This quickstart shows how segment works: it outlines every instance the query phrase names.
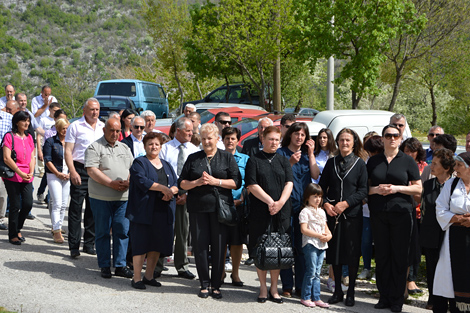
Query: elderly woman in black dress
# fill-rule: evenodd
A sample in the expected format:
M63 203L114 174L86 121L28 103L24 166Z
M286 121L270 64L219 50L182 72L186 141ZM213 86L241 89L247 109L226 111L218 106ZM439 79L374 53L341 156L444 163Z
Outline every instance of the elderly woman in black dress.
M213 124L205 123L200 130L202 141L203 150L189 155L178 180L180 188L188 191L187 202L190 224L190 229L197 270L201 286L198 296L206 299L209 295L208 287L212 288L211 296L215 299L219 299L223 296L220 291L221 281L224 269L225 251L226 251L228 226L219 222L216 207L217 200L214 188L217 188L220 197L227 202L233 204L232 189L237 189L241 187L241 177L237 164L232 153L217 148L218 137L218 128ZM212 265L211 274L209 274L209 247Z
M134 275L131 285L137 289L146 289L146 285L159 287L162 285L154 279L154 270L160 255L171 255L173 248L173 228L175 209L175 200L174 195L178 192L176 175L171 165L165 161L160 159L159 155L163 141L161 133L150 132L143 139L146 155L136 158L130 170L130 180L129 195L126 216L130 221L129 231L133 257ZM147 258L147 264L145 274L141 279L141 272L145 257Z
M276 153L279 146L281 132L277 127L271 126L265 129L263 133L263 149L249 159L246 170L245 179L245 184L250 192L249 241L249 251L253 251L259 237L265 233L269 223L272 219L273 227L272 231L278 231L281 227L287 232L290 225L291 209L291 202L290 197L293 186L293 178L292 169L288 159ZM283 301L278 292L277 286L280 270L270 270L271 286L269 292L266 284L267 272L257 268L257 272L260 283L260 290L258 298L258 302L265 303L269 295L270 300L281 304Z
M412 196L421 194L422 189L418 166L413 158L399 150L402 135L398 127L394 125L388 125L383 128L382 135L384 146L384 152L371 157L367 164L369 183L369 195L368 200L372 230L375 244L376 258L376 269L377 287L380 293L380 301L375 305L375 309L391 308L391 312L401 312L404 299L408 264L408 259L413 223L413 214L414 206Z
M333 295L327 302L333 304L342 301L344 296L341 287L341 273L342 265L348 265L349 273L349 286L345 303L346 307L355 305L354 292L355 282L357 275L361 253L362 221L363 223L362 202L367 196L367 172L364 160L367 156L364 150L360 139L355 131L345 128L339 132L336 139L338 146L338 155L328 160L324 169L319 183L324 192L324 208L327 214L328 226L332 232L333 236L326 253L327 263L332 264L336 287Z

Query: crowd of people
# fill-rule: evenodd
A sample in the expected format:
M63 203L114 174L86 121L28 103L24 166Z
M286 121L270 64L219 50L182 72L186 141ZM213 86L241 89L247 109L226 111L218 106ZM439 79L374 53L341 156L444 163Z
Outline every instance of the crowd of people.
M428 132L430 147L425 150L416 138L403 138L407 119L401 114L393 115L381 134L369 133L362 139L353 129L345 128L334 137L329 128L320 130L315 140L311 139L308 126L290 114L283 115L280 129L267 116L258 121L258 137L246 141L240 150L240 130L231 126L230 114L223 112L218 113L213 124L200 124L200 117L192 105L185 106L184 115L173 124L170 136L155 130L155 113L146 110L140 114L128 109L111 114L105 123L99 120L100 104L95 98L88 99L83 107L83 117L70 124L47 85L33 101L29 112L26 96L9 85L5 87L6 96L0 100L0 135L4 162L15 174L0 181L0 218L4 217L9 202L8 226L1 224L8 233L9 243L19 246L27 240L22 230L33 203L33 182L37 162L43 163L45 174L37 195L39 200L47 199L51 220L52 240L59 245L68 242L71 258L79 258L81 241L83 252L96 255L102 278L110 278L114 275L131 278L131 287L138 289L162 286L157 280L165 268L163 258L172 255L179 278L192 279L197 277L189 269L188 246L192 246L200 287L198 297L222 299L221 287L226 276L225 263L230 254L232 261L231 278L233 286L244 287L239 271L244 244L248 246L249 260L256 258L258 240L268 231L288 233L291 237L295 260L293 268L269 270L270 284L268 289L267 271L257 267L260 286L257 301L283 303L283 298L297 294L304 306L325 308L342 301L348 306L355 306L355 280L371 278L372 273L371 260L375 249L375 276L380 298L374 308L401 312L406 294L422 292L415 283L423 252L426 259L426 276L430 294L426 307L436 312L470 312L470 249L468 245L470 238L470 151L456 156L456 139L435 125ZM324 303L320 298L320 275L324 260L329 264L333 295ZM218 210L223 203L235 206L239 218L234 226L221 221ZM68 206L67 240L63 236L64 217ZM361 255L364 263L363 271L359 273ZM278 289L279 277L282 283L282 293ZM343 290L346 275L348 286ZM469 134L466 148L470 150Z

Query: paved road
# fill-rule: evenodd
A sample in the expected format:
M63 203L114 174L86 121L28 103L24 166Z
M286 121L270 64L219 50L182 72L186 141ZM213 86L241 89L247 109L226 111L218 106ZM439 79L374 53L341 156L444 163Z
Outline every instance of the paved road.
M263 312L267 311L302 312L310 310L300 304L299 299L285 299L285 303L280 305L272 302L257 304L256 299L259 285L257 279L255 268L242 265L241 276L246 285L242 288L226 284L222 287L223 299L219 300L197 298L199 284L197 280L189 280L178 278L173 267L159 279L163 286L158 288L148 286L144 292L131 288L129 279L118 277L102 279L97 264L96 257L82 253L81 257L75 260L70 258L67 244L54 244L50 233L51 225L47 206L34 203L33 213L37 216L36 220L27 220L22 233L27 241L20 246L14 246L8 243L7 231L0 231L0 306L13 311L28 313L36 312L153 312L160 310L167 312ZM356 306L347 308L344 304L333 305L328 311L332 312L390 312L386 310L377 311L372 308L377 299L362 292L356 292ZM430 312L415 306L404 305L403 312ZM325 301L331 294L323 288L321 298ZM191 259L191 271L196 272L193 259ZM39 183L39 179L35 179L35 188ZM327 311L315 307L315 311Z

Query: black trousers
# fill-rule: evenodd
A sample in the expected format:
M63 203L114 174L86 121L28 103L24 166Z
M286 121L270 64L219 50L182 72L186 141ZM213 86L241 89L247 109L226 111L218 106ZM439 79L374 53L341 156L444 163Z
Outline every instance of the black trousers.
M433 302L434 300L433 307L433 312L436 313L447 313L449 309L450 313L457 313L462 312L457 308L456 304L456 300L452 298L452 299L447 298L439 296L433 296Z
M412 212L375 212L371 210L370 218L372 231L375 244L376 258L376 284L380 294L380 301L392 305L403 305L406 284L410 243L413 224Z
M85 168L84 165L78 162L74 162L75 169L81 178L81 185L75 186L77 185L70 184L70 194L71 198L68 216L68 226L69 234L68 238L69 246L69 250L79 250L80 246L82 213L83 201L86 200L86 206L84 214L84 247L88 247L93 248L95 239L94 221L90 205L88 190L88 181L89 177Z
M435 272L439 258L439 255L440 249L436 248L425 248L424 253L425 251L426 267L427 283L429 292L428 303L429 304L433 304L435 296L433 294L433 285L435 274Z
M194 254L198 276L200 281L201 289L206 289L211 286L214 289L219 289L221 285L221 281L225 263L225 252L227 241L227 226L218 222L217 212L211 213L189 213L190 227L190 231L193 245L192 250ZM211 271L209 274L209 252L211 256Z
M32 208L33 200L32 194L33 190L32 187L32 183L27 183L13 182L8 180L4 180L5 188L6 188L10 204L8 221L9 223L8 227L8 231L9 239L17 238L19 233L23 227L25 220Z

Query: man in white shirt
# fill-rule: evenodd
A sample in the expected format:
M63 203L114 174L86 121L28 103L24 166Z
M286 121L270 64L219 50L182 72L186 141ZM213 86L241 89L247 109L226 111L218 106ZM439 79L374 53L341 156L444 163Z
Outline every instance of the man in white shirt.
M9 100L15 100L15 90L13 85L9 84L5 86L5 96L1 97L0 100L0 109L4 110L6 103Z
M143 142L143 133L145 126L145 122L143 118L139 116L135 116L131 121L131 135L123 139L121 142L127 145L130 149L134 157L135 158L146 155Z
M35 117L39 119L39 117L44 117L49 116L49 105L54 102L58 102L56 98L53 96L51 96L51 87L46 85L42 87L42 89L41 94L33 98L31 105L31 110Z
M178 177L182 170L182 166L189 155L200 150L190 142L192 135L193 124L189 118L182 117L174 123L176 123L176 129L174 139L168 142L163 145L160 154L160 158L170 163ZM195 275L189 271L187 253L187 240L189 233L189 219L186 206L186 191L180 189L176 201L175 224L175 229L174 233L176 238L174 248L174 265L180 277L188 279L194 279ZM162 257L158 263L156 269L156 276L158 277L163 269Z
M64 153L65 161L69 170L71 183L70 190L70 194L71 198L68 215L68 220L69 236L68 240L70 253L72 258L80 257L79 246L80 248L82 210L83 202L86 198L86 205L84 217L84 237L83 252L90 254L95 255L94 242L94 221L89 202L88 185L89 176L84 166L85 156L85 151L90 144L103 136L104 123L99 120L100 105L97 99L93 98L89 98L85 103L83 110L83 117L73 123L68 127L65 139L65 146Z

